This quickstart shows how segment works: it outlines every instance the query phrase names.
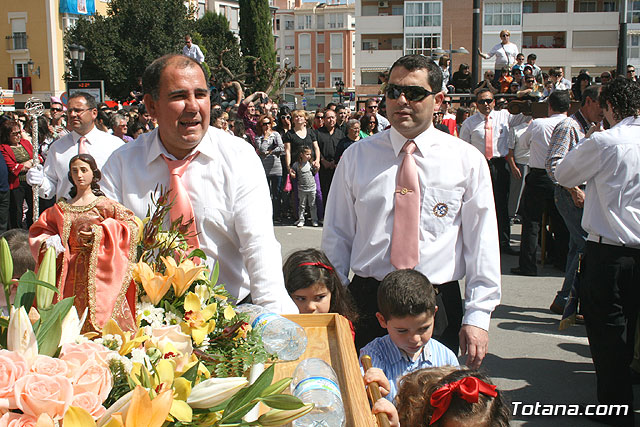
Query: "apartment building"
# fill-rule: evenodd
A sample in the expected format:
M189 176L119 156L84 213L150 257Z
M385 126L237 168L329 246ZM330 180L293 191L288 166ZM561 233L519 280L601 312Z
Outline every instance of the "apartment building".
M490 0L481 2L481 23L480 46L486 52L499 42L499 31L507 28L511 33L511 41L517 44L525 55L536 53L537 63L543 69L563 65L566 75L577 75L581 69L588 69L593 76L616 67L620 8L627 2L629 64L640 65L640 2L631 0ZM386 69L403 54L416 53L438 56L444 52L464 47L471 53L472 39L473 0L442 1L356 0L356 78L357 92L361 94L376 94L378 85L378 73ZM471 63L471 54L453 53L451 69L456 70L461 62ZM482 71L493 68L494 59L481 61Z
M275 0L272 5L276 7L274 19L274 33L276 37L277 61L282 67L286 64L298 67L298 71L285 83L281 94L288 103L302 109L305 102L306 108L311 110L324 106L330 102L339 102L340 96L336 90L336 83L344 83L342 100L350 99L355 90L355 5L336 1L324 3L316 2L303 2L299 0Z
M107 0L33 0L26 2L16 2L6 1L0 2L0 34L4 34L6 43L4 49L0 49L0 88L13 89L17 108L22 108L28 98L36 97L48 103L50 96L60 96L66 89L63 77L65 66L63 39L64 31L72 26L81 16L91 16L97 13L106 14L108 4Z
M239 2L236 0L209 0L206 5L206 10L225 16L229 23L230 30L237 36L239 35ZM197 0L203 4L206 0Z

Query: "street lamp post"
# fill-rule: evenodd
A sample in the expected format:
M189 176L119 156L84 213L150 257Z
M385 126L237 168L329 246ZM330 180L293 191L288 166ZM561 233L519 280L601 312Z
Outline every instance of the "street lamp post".
M341 80L340 80L335 83L336 92L338 93L339 97L339 103L342 104L343 100L344 89L345 83Z
M303 88L303 94L302 99L303 109L306 110L306 96L305 92L308 86L308 84L306 80L305 80L301 82L302 90Z
M283 103L286 104L286 86L288 78L283 83L282 91ZM285 70L285 73L287 67L290 62L290 59L287 57L285 57L283 62L283 66Z
M78 80L81 81L81 70L85 57L86 48L81 45L71 44L69 48L72 60L73 60L75 65L78 70Z

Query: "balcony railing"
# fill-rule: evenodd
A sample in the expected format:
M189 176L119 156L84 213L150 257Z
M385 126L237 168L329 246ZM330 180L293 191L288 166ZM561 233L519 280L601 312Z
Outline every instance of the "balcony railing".
M27 38L28 38L26 33L14 33L5 37L7 41L7 50L16 50L27 49Z

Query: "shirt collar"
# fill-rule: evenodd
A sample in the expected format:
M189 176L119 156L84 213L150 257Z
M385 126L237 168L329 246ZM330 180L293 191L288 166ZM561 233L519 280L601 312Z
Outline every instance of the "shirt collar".
M429 146L438 140L437 136L434 132L440 132L431 124L427 129L413 139L423 158ZM398 157L402 149L405 144L409 139L400 134L395 128L391 127L389 136L395 156Z
M155 161L159 156L164 155L170 159L176 160L175 156L171 155L166 149L162 143L159 136L159 127L155 127L157 128L147 134L150 141L142 139L141 143L144 144L149 143L150 147L147 153L146 164L148 165ZM197 152L210 158L210 159L214 159L214 150L215 140L214 142L212 127L209 127L199 144L194 148L190 154ZM219 130L221 132L225 132L220 130Z
M99 137L98 132L101 132L95 125L94 126L90 132L89 132L85 135L81 135L74 130L71 133L74 144L77 144L80 138L84 136L87 140L88 143L91 144Z
M639 126L640 124L640 116L638 117L637 117L630 116L625 118L612 127L612 128L616 127L620 125L627 126Z

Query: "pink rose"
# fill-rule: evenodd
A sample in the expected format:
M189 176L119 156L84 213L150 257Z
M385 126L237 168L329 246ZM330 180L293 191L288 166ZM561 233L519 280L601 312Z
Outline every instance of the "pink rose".
M112 376L109 368L102 365L98 362L94 360L89 360L78 370L72 382L73 384L74 393L77 394L88 392L94 393L101 399L100 403L104 402L108 396L113 384Z
M77 373L76 371L82 367L88 360L96 360L104 366L108 366L107 357L112 351L100 344L90 341L81 344L71 343L63 345L60 354L60 359L66 361L70 371L68 375L73 376Z
M19 353L7 350L0 350L0 410L16 409L14 393L15 382L22 377L28 372L28 364L25 358L21 355Z
M99 396L95 393L91 392L86 392L82 393L76 394L71 405L71 406L78 407L84 409L91 415L96 419L100 418L106 412L106 408L102 406L102 401Z
M66 362L60 359L47 356L43 355L38 355L31 368L31 371L39 374L52 376L56 375L67 376L68 371L68 367Z
M16 380L15 385L14 394L17 408L21 410L26 414L37 417L44 412L57 421L62 419L72 400L74 395L73 386L69 379L60 375L51 376L32 373L30 373Z
M170 325L172 326L156 327L151 330L151 337L150 341L152 346L156 347L165 353L165 348L168 344L172 344L175 349L180 353L178 356L172 358L176 363L176 370L181 371L189 361L193 350L191 336L184 334L181 330L180 326L176 325Z
M0 417L0 427L35 427L37 421L36 417L29 415L9 412Z

